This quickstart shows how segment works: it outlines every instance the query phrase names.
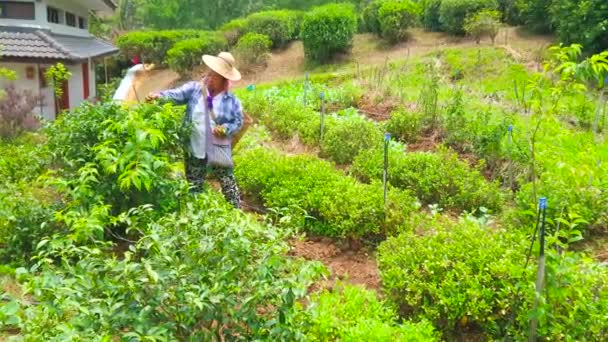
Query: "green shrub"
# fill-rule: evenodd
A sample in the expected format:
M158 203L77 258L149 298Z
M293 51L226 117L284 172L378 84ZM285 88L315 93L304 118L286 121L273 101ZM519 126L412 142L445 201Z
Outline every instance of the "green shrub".
M608 7L605 1L599 0L584 1L562 0L552 0L550 6L551 22L558 36L560 41L566 44L577 43L583 45L586 50L598 53L608 49Z
M237 18L221 26L219 30L224 36L230 46L236 45L240 38L247 33L247 29L248 23L247 19L241 18Z
M389 299L398 305L402 316L415 319L427 319L446 334L455 331L459 323L468 326L478 325L485 331L498 333L498 325L505 326L509 319L511 308L517 298L524 298L525 290L517 286L518 277L522 276L527 244L525 238L520 234L500 232L487 228L483 228L473 222L452 223L444 219L430 222L420 234L405 232L382 243L378 250L378 260L383 286Z
M550 33L553 29L551 22L551 18L549 14L550 6L553 0L517 0L516 5L520 13L523 23L532 30L541 33Z
M380 34L381 30L380 22L378 14L379 9L383 2L383 0L371 0L368 4L363 10L362 15L362 20L364 24L366 31L371 33Z
M167 62L171 69L181 74L185 74L197 66L201 65L202 63L201 57L205 54L215 55L227 48L228 43L224 38L216 34L211 34L207 36L199 38L183 40L175 44L176 45L167 52Z
M488 36L492 41L493 45L499 32L501 24L500 21L501 16L500 12L493 10L482 10L478 12L467 16L465 20L464 29L467 34L475 38L476 42L479 44L481 40L484 36Z
M293 156L285 156L275 151L260 149L245 151L235 157L237 164L235 172L245 193L262 202L269 208L287 208L292 216L303 215L303 210L311 217L304 223L307 230L322 236L359 238L375 234L387 234L395 231L407 216L417 208L417 201L406 193L395 189L389 190L389 203L385 213L382 185L378 183L362 184L335 169L332 164L314 157L305 155Z
M436 341L437 337L432 326L428 322L416 323L404 322L400 324L396 323L396 314L392 308L378 299L375 293L359 287L345 285L334 292L323 292L312 297L310 306L305 312L305 333L309 340L330 341L383 341L387 342L394 341L408 341L417 342Z
M29 264L37 245L44 238L62 230L53 222L55 211L61 207L61 203L51 189L41 188L31 183L21 182L22 183L0 186L0 263L8 263Z
M159 65L167 65L167 52L179 42L185 39L191 39L213 35L208 31L186 30L165 30L163 31L134 31L123 34L117 39L116 44L126 56L135 55L141 56L144 63L153 63Z
M406 40L408 37L408 29L412 27L416 22L420 12L420 8L418 4L409 0L385 0L382 3L378 11L378 17L380 24L382 37L393 43Z
M280 10L278 11L268 11L255 13L247 17L247 31L262 34L268 36L272 42L274 48L280 48L286 46L286 44L297 37L296 33L298 32L297 26L299 22L299 12L296 11Z
M22 181L28 182L34 180L45 172L50 167L52 156L43 140L43 136L36 134L27 134L16 138L11 141L6 143L0 142L0 154L3 158L0 158L0 187L4 184L15 183Z
M402 142L407 143L415 143L420 136L423 126L423 117L418 111L410 111L403 108L392 113L390 118L385 125L387 132L391 133L393 137Z
M301 35L303 40L306 57L311 61L322 62L326 61L336 54L348 51L351 47L353 38L357 30L357 19L353 6L345 4L332 4L318 7L307 13L303 22Z
M238 44L234 47L235 54L240 65L246 69L258 65L266 65L267 62L270 55L270 49L272 45L272 41L265 35L254 33L248 33L239 39Z
M397 304L403 317L414 319L427 319L448 336L465 327L479 327L492 338L502 338L506 335L515 340L524 340L529 334L529 321L535 296L533 280L535 276L536 265L522 269L529 242L521 232L509 232L481 226L478 222L466 218L457 223L439 219L428 221L426 229L418 228L418 234L409 231L380 244L378 260L383 285L390 300ZM608 306L608 270L580 254L568 252L558 255L549 243L545 292L538 309L539 325L538 335L548 340L601 340L606 333L605 320L605 311ZM512 314L516 320L510 325Z
M424 0L422 3L422 9L421 20L424 27L429 30L434 31L439 31L443 28L441 27L440 14L440 9L442 0Z
M438 204L441 208L448 209L474 211L482 207L497 211L501 208L501 196L498 184L487 182L479 172L469 167L467 163L458 159L455 153L444 151L437 153L427 153L423 152L411 153L405 153L402 145L394 144L389 153L389 183L395 187L411 191L424 204ZM364 181L381 180L383 175L383 152L380 148L363 152L358 155L353 164L352 170L355 175Z
M377 146L381 146L383 137L383 133L375 123L355 113L353 115L349 115L345 117L338 117L332 125L328 127L324 134L324 138L321 145L322 154L329 157L335 162L339 164L349 164L362 151Z
M464 28L465 18L470 15L484 9L494 10L498 8L497 0L443 0L440 9L440 21L443 29L449 33L461 35L465 33Z
M73 249L64 246L62 236L56 236L39 250L44 257L33 273L22 272L19 277L24 287L30 290L37 303L33 305L23 300L17 315L21 322L18 326L22 335L37 341L74 339L91 341L117 338L127 340L172 341L180 340L207 341L217 339L274 340L295 340L294 331L285 322L290 321L297 302L307 294L307 289L318 274L321 266L315 263L301 263L285 256L288 250L285 233L271 226L262 224L230 208L219 195L201 194L195 199L190 197L182 210L168 214L159 219L150 219L146 210L134 210L125 216L128 229L142 232L142 237L120 257L108 256L97 248ZM55 256L77 252L75 258L63 258L61 267L51 264Z

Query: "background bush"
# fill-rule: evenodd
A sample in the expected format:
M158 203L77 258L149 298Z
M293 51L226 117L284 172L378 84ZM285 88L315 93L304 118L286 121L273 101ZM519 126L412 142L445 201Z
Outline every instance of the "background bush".
M257 65L266 65L267 61L270 56L270 49L272 45L272 41L267 36L256 33L248 33L239 39L238 44L235 46L234 51L237 59L240 65L247 69Z
M442 0L440 8L440 21L443 29L448 32L454 34L462 35L466 32L464 30L465 18L470 15L484 9L494 10L498 8L498 3L494 0Z
M580 1L568 0L553 0L550 5L551 23L555 28L557 34L561 42L566 44L577 43L583 45L587 51L600 53L599 52L608 49L608 2L600 0Z
M493 10L482 10L466 17L464 27L465 32L475 38L478 45L484 36L491 38L493 45L499 32L501 24L500 20L501 16L500 12Z
M371 0L364 8L362 14L362 20L364 24L366 31L371 33L380 34L381 32L381 28L378 13L379 9L383 2L383 0Z
M320 62L326 61L336 54L348 51L351 47L354 35L357 31L357 18L353 6L345 4L332 4L318 7L307 13L303 22L301 35L304 45L305 53L308 59L313 61Z
M117 39L116 43L124 55L130 57L137 55L141 57L143 63L153 63L159 65L167 65L168 61L167 57L168 51L174 47L176 43L180 42L186 39L192 39L214 35L209 31L187 30L166 30L162 31L132 31L122 35Z
M417 21L420 13L420 8L418 4L409 0L384 0L378 10L378 18L380 25L382 37L393 43L394 43L408 39L408 29L412 27Z
M442 0L423 0L422 5L423 11L422 9L421 19L423 26L427 29L433 31L441 31L440 11Z
M227 41L229 45L233 46L236 45L240 38L247 33L248 22L246 18L238 18L226 23L220 27L219 31L223 34Z
M286 46L286 44L297 37L298 27L300 14L296 11L280 10L276 11L270 11L254 13L247 18L247 31L262 34L268 36L272 42L274 48L280 48Z
M210 34L204 37L182 40L167 52L167 62L171 69L183 74L193 70L197 66L202 64L201 58L204 54L217 55L218 53L227 49L228 44L224 37L216 34Z
M552 27L550 13L549 11L552 0L517 0L516 4L523 22L526 26L534 31L541 33L548 33L552 31Z

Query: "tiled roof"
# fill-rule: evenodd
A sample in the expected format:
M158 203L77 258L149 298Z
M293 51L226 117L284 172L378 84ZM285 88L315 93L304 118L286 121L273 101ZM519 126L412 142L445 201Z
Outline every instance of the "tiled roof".
M79 37L56 35L51 34L50 32L36 29L27 31L12 31L4 28L0 28L0 57L63 60L77 61L100 56L108 55L119 51L115 47L108 43L98 39L90 37Z

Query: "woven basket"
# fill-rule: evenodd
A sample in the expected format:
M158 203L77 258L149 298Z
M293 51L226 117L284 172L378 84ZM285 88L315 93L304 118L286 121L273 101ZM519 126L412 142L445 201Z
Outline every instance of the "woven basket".
M241 129L237 134L233 136L232 141L232 148L233 148L237 145L240 140L244 135L248 129L254 122L253 118L247 114L248 113L243 112L243 124Z

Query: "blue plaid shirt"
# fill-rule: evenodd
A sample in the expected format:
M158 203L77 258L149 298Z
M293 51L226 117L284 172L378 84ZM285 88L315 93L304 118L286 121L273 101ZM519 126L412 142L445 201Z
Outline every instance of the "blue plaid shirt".
M226 129L226 135L229 137L234 135L242 128L243 122L243 118L242 105L235 95L230 92L225 92L218 108L214 108L214 112L216 116L215 121L217 125L223 125ZM203 88L199 82L194 81L185 84L181 87L161 92L160 96L178 105L187 105L186 111L185 122L188 123L192 122L192 115L200 99L207 96L203 92Z

